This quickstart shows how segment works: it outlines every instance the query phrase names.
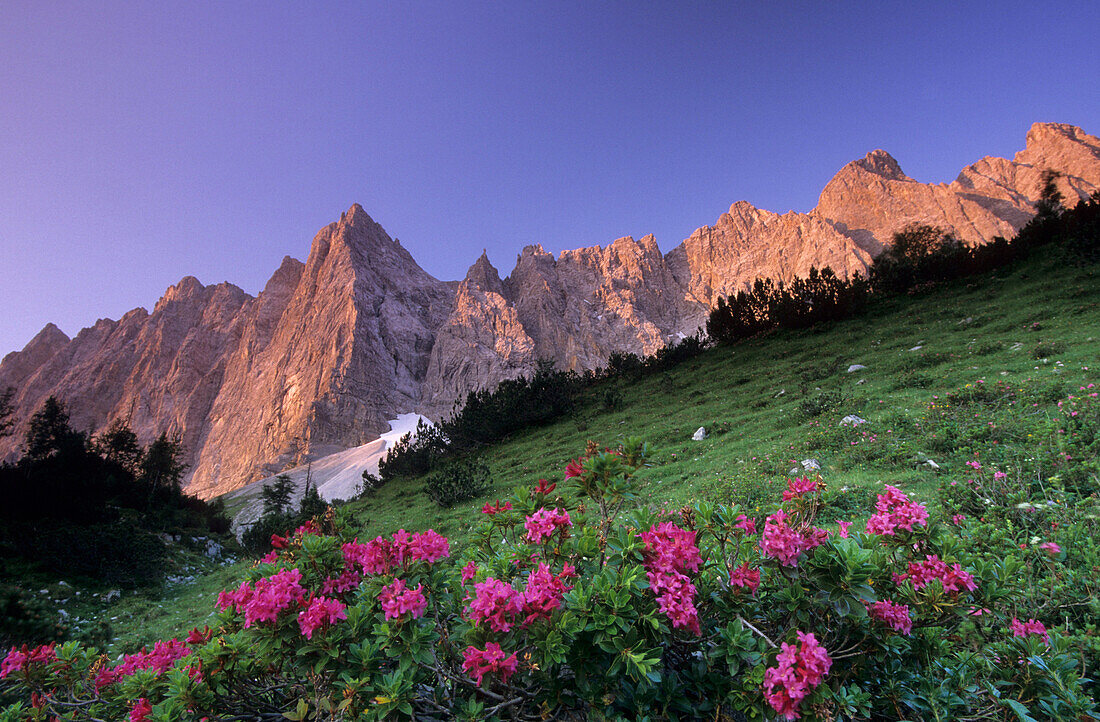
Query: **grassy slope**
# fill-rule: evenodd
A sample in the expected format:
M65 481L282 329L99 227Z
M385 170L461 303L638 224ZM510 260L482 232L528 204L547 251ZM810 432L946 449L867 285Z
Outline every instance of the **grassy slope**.
M816 457L833 492L832 512L848 516L848 509L864 512L881 482L894 482L933 505L938 481L959 474L972 449L994 450L1006 460L1026 452L1059 398L1100 373L1100 275L1095 268L1067 267L1050 258L916 296L876 303L868 315L812 331L776 332L733 347L715 349L670 371L615 385L624 400L620 410L605 411L602 402L606 387L597 388L579 412L548 427L523 431L507 442L485 450L482 456L493 472L494 495L504 496L515 485L533 485L541 477L558 480L567 461L583 453L587 439L611 446L624 435L640 435L651 443L653 466L639 474L648 503L678 505L702 499L754 504L776 500L795 461ZM110 612L118 638L113 649L129 648L203 624L217 590L228 585L242 567L238 564L201 579L174 598L152 599L137 595ZM365 539L402 527L412 530L433 527L458 542L465 538L485 499L439 510L422 494L423 480L396 481L350 507ZM1018 404L990 403L970 409L929 409L931 403L980 380L989 385L1002 380L1018 391ZM855 413L869 422L855 432L836 426L843 415ZM808 416L802 408L828 401L833 393L844 399L817 416ZM711 437L696 443L690 435L704 425ZM930 457L942 466L939 472L919 462ZM867 365L865 372L846 373L849 364Z

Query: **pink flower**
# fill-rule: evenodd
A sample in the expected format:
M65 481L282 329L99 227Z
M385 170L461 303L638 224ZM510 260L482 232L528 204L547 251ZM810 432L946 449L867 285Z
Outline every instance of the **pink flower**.
M774 514L767 517L760 543L761 552L766 557L776 558L782 566L797 566L799 555L804 551L814 548L820 544L824 537L820 534L823 530L815 530L809 534L804 534L789 526L785 512L781 509Z
M756 533L756 526L755 519L749 518L745 514L740 514L738 517L734 527L742 530L747 535Z
M305 590L300 586L301 574L300 569L293 568L256 581L251 596L243 609L246 629L256 622L269 621L274 622L280 612L301 602L305 596Z
M473 678L475 678L479 687L483 685L485 675L492 673L498 674L502 682L506 683L518 667L518 660L515 653L506 657L499 644L492 642L487 642L484 650L480 650L473 646L468 646L464 653L463 669Z
M993 475L994 481L999 481L1005 479L1008 475L1004 472L1000 471L996 471Z
M817 490L818 484L816 480L812 480L807 477L802 477L789 480L788 489L783 492L783 500L788 501L792 499L797 498Z
M895 576L895 582L899 584L907 579L911 582L915 590L920 590L934 580L939 579L945 592L954 594L963 590L972 591L976 590L977 586L971 574L962 569L958 562L951 567L934 555L926 555L925 561L909 563L907 573Z
M852 524L852 522L837 520L839 528L838 534L840 538L849 538L849 528Z
M1039 543L1039 548L1051 556L1056 556L1061 553L1062 549L1057 543L1051 542L1045 542L1040 544Z
M567 528L573 526L568 512L562 509L555 509L551 511L544 508L537 511L532 515L527 517L524 525L527 532L526 538L529 542L537 544L552 536L559 531L563 531Z
M396 564L394 543L380 536L366 543L352 542L346 543L342 546L343 556L346 564L358 565L364 574L387 574Z
M508 511L512 509L511 503L506 501L502 503L499 499L494 506L487 502L486 502L481 511L485 514L492 516L502 512Z
M431 529L426 531L411 535L403 545L399 547L399 557L402 562L406 560L421 561L431 564L445 557L449 557L449 540Z
M908 605L896 604L888 600L881 600L867 606L871 618L881 621L894 630L907 636L911 634L912 623Z
M12 647L4 660L0 665L0 680L10 674L20 671L28 664L47 664L56 660L55 643L37 647L31 650L25 644L19 649Z
M407 588L404 580L396 579L392 583L383 588L379 595L379 599L386 619L396 619L401 618L406 614L410 614L413 619L422 617L426 611L427 603L422 591L422 584L415 589Z
M523 595L516 591L509 585L490 576L483 582L474 584L475 594L467 609L469 616L476 622L485 622L493 632L509 632L517 617L523 612L525 599Z
M1032 635L1041 636L1048 645L1050 644L1049 632L1042 623L1034 619L1030 619L1026 622L1020 622L1015 616L1010 624L1010 628L1014 636L1019 637L1026 637Z
M951 517L951 522L956 526L960 526L964 523L967 518L964 514L956 514Z
M754 595L760 584L761 575L759 569L751 569L747 561L739 567L731 571L729 579L730 586L736 589L746 588Z
M162 674L173 666L176 661L191 654L192 650L185 644L176 639L172 639L166 642L160 641L155 643L151 652L144 649L140 652L124 657L122 663L114 668L102 667L94 681L95 688L98 691L120 679L141 670L151 669L158 675Z
M820 646L812 633L796 632L801 646L782 643L782 648L776 659L778 666L765 669L764 684L765 698L775 711L789 721L800 718L799 708L802 700L810 694L820 683L831 666L831 659L824 647Z
M347 566L338 577L332 577L325 580L322 586L322 592L327 595L334 594L343 594L359 586L361 579L361 575L358 569L353 566Z
M278 552L276 549L272 549L272 550L259 559L260 563L270 564L274 564L278 559Z
M338 600L324 597L315 597L306 609L298 614L298 621L301 632L307 639L311 639L313 634L317 629L342 619L346 619L345 605Z
M129 717L130 722L145 722L152 711L152 707L146 698L139 698L131 710Z
M583 465L585 460L584 456L571 461L567 465L564 477L567 480L574 477L582 476L585 472Z
M981 470L982 466L980 462L975 460L965 462L966 465L976 470Z
M866 531L873 534L892 535L899 529L911 532L916 525L927 526L928 513L925 506L911 501L901 490L893 486L887 485L883 494L878 495L876 506L876 512L867 522Z
M468 581L475 578L478 568L474 561L470 561L465 565L461 571L461 579L463 585Z
M540 479L537 485L534 489L534 493L546 496L553 492L556 488L556 482L552 483L548 483L546 479Z
M540 563L537 569L529 574L526 588L523 595L524 599L525 625L529 624L539 618L549 619L553 610L560 608L564 594L573 587L564 583L565 573L553 575L545 563Z
M664 522L638 534L644 543L643 561L651 588L657 598L658 607L668 616L674 628L688 629L696 634L701 633L697 611L694 604L695 587L685 572L697 571L702 560L695 542L695 532L682 529L671 522Z

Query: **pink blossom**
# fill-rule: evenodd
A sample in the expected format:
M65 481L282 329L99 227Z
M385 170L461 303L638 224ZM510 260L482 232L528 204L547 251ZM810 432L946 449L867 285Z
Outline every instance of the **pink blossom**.
M577 459L572 460L567 464L564 477L567 480L574 477L582 476L585 472L583 465L585 460L584 456Z
M327 598L322 596L312 599L307 608L298 614L298 621L301 632L307 639L312 639L312 635L317 629L342 619L346 619L345 605L336 599Z
M976 460L973 460L965 462L966 465L976 470L981 470L982 466L980 462Z
M1000 471L996 471L993 475L994 481L999 481L1005 479L1008 475L1004 472Z
M967 518L964 514L956 514L951 517L951 522L956 526L960 526L964 523Z
M837 523L839 527L839 531L838 534L840 538L849 538L849 528L852 524L852 522L837 520Z
M658 606L669 618L674 628L688 629L698 635L701 631L697 611L694 605L695 587L685 572L697 571L702 560L695 542L695 532L682 529L670 521L652 526L648 532L642 532L638 535L644 542L643 562L651 588L657 598Z
M824 647L820 646L812 633L797 632L800 646L782 643L782 648L776 659L778 666L765 669L764 684L765 698L775 711L789 721L800 718L799 708L801 703L820 683L830 668L832 661Z
M515 653L506 657L499 644L492 642L487 642L484 650L480 650L473 646L468 646L464 653L463 669L473 678L475 678L479 687L483 685L485 675L492 673L498 674L502 682L506 683L518 667L518 660Z
M490 576L483 582L474 584L475 592L474 598L469 604L467 610L470 617L477 622L486 622L491 630L498 632L507 632L512 628L516 617L524 612L524 596L502 581Z
M553 575L545 563L540 563L537 569L528 575L527 585L523 595L524 599L525 625L530 623L539 618L549 619L553 610L560 608L564 594L573 587L564 583L565 574Z
M737 518L736 522L733 526L738 529L742 530L747 535L756 533L756 524L755 519L750 518L743 514L740 514Z
M808 535L795 530L787 522L787 514L781 509L766 518L764 530L760 542L761 551L764 556L777 559L784 566L797 566L799 554L820 544L823 538L818 532L824 530L816 530Z
M47 664L56 660L55 642L30 649L25 644L19 649L12 647L4 660L0 665L0 680L10 674L20 671L28 664Z
M192 650L185 644L176 639L172 639L166 642L162 641L156 642L150 652L146 650L124 657L122 663L113 668L102 667L94 680L94 684L97 691L124 677L129 676L140 670L152 669L157 675L162 674L173 666L176 661L191 654Z
M250 598L243 608L246 629L256 622L269 621L274 622L280 612L301 602L305 596L305 591L300 584L301 574L300 569L294 568L258 580L255 584Z
M921 562L910 562L906 574L895 575L895 580L898 584L908 579L912 584L915 590L920 590L934 580L939 579L945 592L954 594L963 590L972 591L976 590L977 586L971 574L967 572L957 563L950 567L935 555L926 555L926 559Z
M380 536L366 543L359 543L358 540L343 544L342 549L345 563L359 566L364 574L385 574L391 571L396 564L394 543Z
M449 542L447 538L442 536L431 528L423 532L411 535L403 546L399 548L399 556L402 562L409 559L415 561L423 561L430 564L449 556Z
M353 566L346 566L339 576L326 579L322 585L322 592L327 595L336 594L343 594L359 586L361 579L361 575L358 569Z
M511 503L506 501L502 503L499 499L494 506L487 502L486 502L481 511L485 514L492 516L512 509Z
M463 584L470 580L475 578L478 568L474 561L470 561L465 565L461 571L461 580Z
M129 717L129 722L145 722L152 711L152 707L148 700L144 697L137 700L130 712Z
M783 492L783 501L788 501L795 498L801 497L818 489L818 484L816 480L813 480L808 477L801 477L789 480L788 489Z
M1020 622L1015 616L1010 623L1010 628L1014 636L1019 637L1026 637L1032 635L1041 636L1048 645L1050 644L1049 633L1044 624L1034 619L1030 619L1026 622Z
M383 588L379 594L379 599L386 619L396 619L401 618L408 613L413 619L422 617L426 611L427 602L422 592L422 584L414 589L407 587L403 579L395 579L392 583Z
M881 600L867 606L871 618L881 621L894 630L907 636L911 634L912 622L908 605L897 604L887 600Z
M273 549L258 560L260 563L269 564L274 564L278 559L279 555L277 549Z
M526 518L524 526L527 531L526 537L529 542L538 544L560 531L564 532L566 528L573 526L568 512L562 509L556 509L552 511L542 508Z
M745 588L749 589L750 593L755 594L760 584L761 574L759 569L751 569L747 562L731 571L729 579L730 586L736 589Z
M911 532L916 525L927 526L928 514L925 506L911 501L901 490L893 486L887 485L883 494L878 495L876 506L876 512L867 522L866 531L873 534L892 535L899 529Z
M1057 543L1051 542L1044 542L1038 545L1040 549L1044 551L1051 556L1056 556L1061 553L1062 549Z

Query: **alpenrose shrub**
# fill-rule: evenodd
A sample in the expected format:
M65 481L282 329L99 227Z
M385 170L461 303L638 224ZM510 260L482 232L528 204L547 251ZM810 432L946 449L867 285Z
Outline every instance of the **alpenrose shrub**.
M114 662L77 644L10 650L0 675L23 699L0 714L1 719L151 720L555 719L1082 719L1093 710L1063 636L1018 606L1021 563L1006 555L977 556L963 547L953 525L935 522L919 499L886 485L867 521L821 519L823 483L820 477L792 479L780 505L759 517L737 508L702 503L673 512L640 505L634 473L645 464L646 446L629 439L614 451L593 449L568 465L564 484L545 481L487 505L473 543L461 552L432 530L361 541L346 534L333 512L279 539L278 548L255 565L238 588L220 593L211 625Z

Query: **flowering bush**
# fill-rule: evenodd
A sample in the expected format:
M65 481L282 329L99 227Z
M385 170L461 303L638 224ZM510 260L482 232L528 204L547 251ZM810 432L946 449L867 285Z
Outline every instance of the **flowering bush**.
M675 511L650 509L638 500L634 474L646 461L646 444L630 439L614 450L591 449L570 464L560 489L545 481L487 506L472 544L459 551L434 530L359 541L343 529L334 511L289 535L275 552L257 563L236 589L220 593L211 626L111 664L101 654L75 643L9 651L0 668L3 684L22 697L0 719L140 719L153 721L214 719L367 720L388 718L529 719L557 717L795 719L1029 718L1074 719L1094 710L1062 632L1022 605L1021 562L1010 556L976 554L962 544L955 527L937 522L920 501L891 485L880 495L866 530L848 520L818 526L825 492L821 477L793 479L782 503L759 514L734 506L701 503ZM1035 547L1036 563L1057 564L1049 550Z

